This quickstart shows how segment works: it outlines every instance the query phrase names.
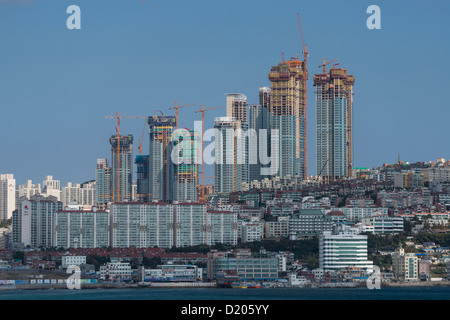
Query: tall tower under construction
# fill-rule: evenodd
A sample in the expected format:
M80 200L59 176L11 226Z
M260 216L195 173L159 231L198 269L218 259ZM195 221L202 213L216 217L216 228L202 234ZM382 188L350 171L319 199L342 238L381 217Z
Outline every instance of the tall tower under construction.
M173 165L173 200L178 201L197 201L197 191L199 170L199 166L197 162L197 153L200 143L200 136L197 131L184 129L175 131L172 135L172 140L171 144L172 154L170 163Z
M117 136L115 135L110 138L111 150L111 160L112 164L111 169L111 193L113 202L122 202L131 201L132 197L132 172L133 166L132 153L133 135L123 136Z
M247 115L247 106L248 108L247 98L245 95L237 93L233 94L227 94L226 104L227 110L227 117L232 118L233 118L237 121L239 121L242 123L246 123L248 122Z
M153 116L148 118L149 130L149 136L150 140L149 145L149 169L148 173L149 185L148 191L151 199L163 201L169 201L173 200L172 189L173 189L172 182L173 181L172 177L173 173L170 158L171 157L170 150L171 150L170 146L172 134L176 129L176 116L163 116Z
M323 73L315 75L314 80L314 85L316 89L317 144L317 175L321 177L323 182L328 182L352 176L353 157L352 120L353 96L353 87L355 80L354 75L349 75L346 69L336 68L332 67L327 74L325 67Z
M294 176L300 176L301 179L305 179L307 175L307 86L308 72L306 60L302 61L297 57L280 63L272 68L268 76L271 83L271 87L269 109L269 125L272 130L279 130L279 136L280 138L278 154L279 152L279 177Z

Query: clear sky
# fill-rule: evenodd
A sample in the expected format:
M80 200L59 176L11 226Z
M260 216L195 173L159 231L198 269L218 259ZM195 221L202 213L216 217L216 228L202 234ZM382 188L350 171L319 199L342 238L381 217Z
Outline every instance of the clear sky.
M450 36L450 1L362 0L280 0L276 1L262 0L193 0L189 1L159 0L94 1L90 0L0 0L0 173L13 173L19 185L29 179L41 183L47 174L63 182L79 183L94 179L97 158L110 158L109 137L115 133L115 122L104 118L117 112L127 116L152 116L158 109L170 115L168 108L175 104L198 104L180 111L182 127L193 127L193 120L200 120L199 114L194 113L202 104L208 107L224 106L207 114L206 127L212 127L214 118L225 115L225 93L236 92L246 94L250 104L257 104L259 87L270 85L267 75L271 67L279 63L283 51L288 59L302 51L296 13L300 12L304 36L310 52L309 67L311 78L308 89L309 176L315 174L315 97L312 79L324 57L329 61L335 59L356 78L354 106L354 166L372 167L397 161L398 155L405 161L431 161L439 157L450 158L449 137L449 112ZM368 6L373 4L381 8L382 30L369 30L366 26ZM68 30L66 8L73 3L81 8L81 30ZM122 120L122 133L133 133L136 143L142 134L144 120ZM144 154L148 149L148 136L144 139Z

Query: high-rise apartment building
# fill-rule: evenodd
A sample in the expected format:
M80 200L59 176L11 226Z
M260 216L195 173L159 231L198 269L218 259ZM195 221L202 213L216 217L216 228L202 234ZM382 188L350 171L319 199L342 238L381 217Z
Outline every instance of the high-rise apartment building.
M249 130L254 130L257 139L256 148L252 148L252 145L249 146L249 182L255 181L260 181L265 178L269 178L269 176L263 176L261 170L262 168L267 166L261 163L261 151L268 157L270 154L270 145L269 141L271 141L270 135L268 111L270 100L271 87L261 87L259 90L259 105L250 105L248 109L248 122ZM262 135L262 130L266 130L266 134Z
M164 203L150 203L146 204L130 203L123 203L119 204L112 204L111 209L111 243L114 248L126 248L133 247L140 248L153 247L170 248L174 246L173 227L173 205Z
M107 163L107 159L97 159L96 176L96 189L97 187L96 196L97 197L96 202L98 204L106 204L112 202L112 194L111 185L112 173L110 168Z
M112 201L115 202L131 201L132 195L132 175L133 165L132 152L133 136L131 135L118 137L114 135L110 138L111 150L111 160L112 164L111 171L111 189Z
M271 83L270 101L269 105L270 129L279 130L279 143L278 150L271 151L278 153L278 163L279 173L276 175L281 177L292 176L298 176L302 179L307 178L307 88L308 70L305 62L301 61L297 58L292 58L288 61L284 61L276 66L272 67L271 71L268 76Z
M25 247L29 246L32 248L45 247L49 248L54 247L55 241L55 215L57 211L62 210L62 203L57 198L52 196L46 197L36 195L28 199L25 197L21 198L19 204L19 209L14 213L18 216L13 219L13 241L23 243Z
M242 191L242 183L248 183L248 140L242 128L242 123L233 118L225 117L215 119L215 157L214 176L215 182L214 187L216 193L225 193L237 191Z
M97 190L96 183L95 181L92 181L81 184L75 184L68 182L65 187L62 188L61 195L61 201L63 202L63 206L67 206L70 204L74 204L82 206L91 207L95 205L97 200L96 192Z
M194 246L203 244L212 245L219 243L230 244L237 244L237 213L218 211L207 211L207 204L194 202L172 204L155 202L153 203L127 203L113 204L111 208L112 246L118 248L124 248L133 247L140 248L155 247L164 248Z
M38 195L42 193L41 184L33 184L32 180L27 180L26 184L16 186L16 208L19 208L19 199L25 196L28 200L29 199L34 195Z
M344 178L348 178L352 177L353 155L352 117L353 99L353 86L355 82L354 76L348 74L347 70L339 68L331 68L328 73L317 74L314 78L314 85L316 88L316 106L317 128L317 175L321 176L324 182L333 181Z
M145 203L149 202L151 198L149 192L149 161L150 155L137 155L135 161L137 172L137 176L136 197L136 201L141 202L145 202Z
M69 248L100 248L109 246L109 212L94 209L90 211L72 210L57 211L55 215L55 247L68 249Z
M149 130L149 136L150 140L149 145L149 173L148 171L149 187L148 192L150 195L150 199L154 199L164 201L169 201L173 200L172 191L172 180L171 152L170 142L171 143L172 134L176 129L176 116L153 116L148 118Z
M5 221L11 218L13 212L16 208L16 182L14 178L13 174L0 174L0 220Z

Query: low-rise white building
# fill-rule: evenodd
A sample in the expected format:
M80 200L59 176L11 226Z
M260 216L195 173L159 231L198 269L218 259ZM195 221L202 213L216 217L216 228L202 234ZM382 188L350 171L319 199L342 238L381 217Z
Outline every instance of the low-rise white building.
M252 219L249 221L243 221L241 226L242 230L241 236L241 240L243 243L260 241L263 237L264 231L264 222L263 222L258 219Z
M370 217L365 218L361 221L367 226L373 226L373 233L378 234L394 234L399 233L404 231L404 219L401 217L390 217L386 215L373 215Z
M141 281L150 282L192 282L201 281L203 277L203 269L198 267L194 265L182 265L168 264L166 265L160 265L155 269L141 269L140 272L141 277Z
M322 233L319 239L319 267L326 272L331 271L339 271L351 267L355 267L371 272L373 271L373 262L368 260L367 236L342 233L334 234L331 232L327 231Z
M388 215L388 208L383 207L371 206L362 207L356 206L347 206L339 208L332 208L326 211L326 213L339 211L343 213L347 218L348 221L361 222L365 218L369 217L375 214Z
M72 255L68 256L63 256L62 259L62 268L65 269L66 269L71 266L79 266L83 264L86 264L86 256L75 256Z
M117 262L115 263L107 263L106 265L100 266L100 280L107 281L116 281L131 280L131 265L128 263Z

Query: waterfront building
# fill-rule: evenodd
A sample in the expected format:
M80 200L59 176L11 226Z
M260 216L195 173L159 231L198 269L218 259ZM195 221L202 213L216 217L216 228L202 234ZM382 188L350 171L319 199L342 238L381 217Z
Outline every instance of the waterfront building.
M213 279L217 278L226 273L233 273L243 280L258 280L262 281L267 280L278 280L278 258L272 258L253 256L247 251L244 255L238 249L236 253L221 253L213 252L208 254L208 278Z
M156 269L149 269L141 268L140 270L141 280L147 282L194 282L201 281L203 277L203 269L199 268L195 265L185 265L167 264L165 265L158 265Z
M406 253L404 248L401 247L395 251L395 252L392 256L392 264L394 276L397 279L404 282L413 282L418 281L418 257L413 253Z
M373 263L368 260L367 239L367 235L358 235L341 233L335 234L329 231L324 231L319 238L319 268L327 272L337 272L346 268L353 267L359 268L371 273L373 270Z
M117 262L115 263L108 263L105 265L100 266L100 280L107 281L127 281L131 280L131 265L128 263Z
M71 266L78 266L78 267L83 264L86 264L87 258L86 256L68 255L64 256L62 256L62 268L65 269L66 269Z

